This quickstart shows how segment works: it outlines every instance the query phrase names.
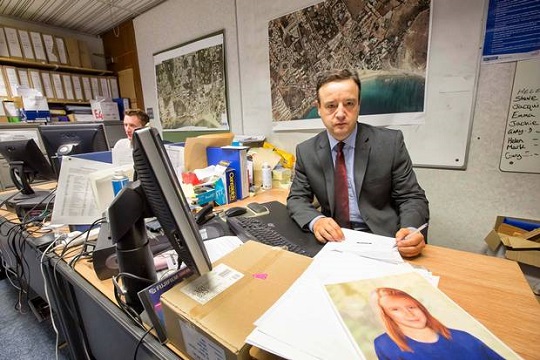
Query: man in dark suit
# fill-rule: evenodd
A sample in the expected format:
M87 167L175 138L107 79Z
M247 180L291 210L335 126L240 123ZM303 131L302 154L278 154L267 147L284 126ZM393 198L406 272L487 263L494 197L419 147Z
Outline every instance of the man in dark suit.
M427 222L429 216L428 203L424 191L418 183L400 131L375 127L358 122L361 85L357 74L347 70L334 70L322 73L317 82L317 100L318 112L327 130L297 145L296 153L295 176L286 202L291 216L301 228L311 230L319 242L344 240L342 226L386 236L395 236L401 256L410 257L418 255L426 245L423 233L413 233L415 229ZM334 172L337 157L343 157L347 175L342 188L346 188L344 201L336 200L340 194L336 193ZM336 219L343 218L344 212L346 219L338 224ZM343 156L336 155L339 147ZM314 205L315 197L320 207Z

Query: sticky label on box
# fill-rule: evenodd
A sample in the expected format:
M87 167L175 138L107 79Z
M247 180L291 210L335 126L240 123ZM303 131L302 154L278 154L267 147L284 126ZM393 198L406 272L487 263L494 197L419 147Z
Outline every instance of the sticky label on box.
M219 264L211 271L201 276L195 280L181 288L181 292L203 305L224 291L244 276L243 274L224 264Z

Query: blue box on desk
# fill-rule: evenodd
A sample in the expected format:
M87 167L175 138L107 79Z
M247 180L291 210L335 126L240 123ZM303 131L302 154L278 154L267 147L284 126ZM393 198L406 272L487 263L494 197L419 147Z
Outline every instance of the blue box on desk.
M215 201L217 205L225 205L237 201L236 178L236 174L235 170L231 168L227 168L222 176L216 181L214 185L215 191Z
M223 147L206 147L207 161L208 165L216 165L224 161L228 162L230 168L235 170L235 183L234 200L230 200L229 203L239 199L243 199L249 197L249 179L247 165L247 151L248 147L236 146L225 146Z

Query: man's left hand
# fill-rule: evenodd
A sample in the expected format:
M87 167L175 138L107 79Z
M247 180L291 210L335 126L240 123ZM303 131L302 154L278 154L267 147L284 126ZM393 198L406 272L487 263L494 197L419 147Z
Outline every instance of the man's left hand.
M396 241L398 250L402 256L407 258L416 256L420 254L425 246L426 245L424 237L422 233L418 233L412 234L409 238L405 239L406 236L414 232L414 230L409 228L401 228L396 234Z

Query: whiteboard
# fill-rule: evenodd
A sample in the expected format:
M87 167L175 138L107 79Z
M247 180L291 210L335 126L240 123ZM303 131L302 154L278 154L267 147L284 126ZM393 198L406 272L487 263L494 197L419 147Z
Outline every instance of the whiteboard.
M500 167L501 171L533 173L540 173L540 59L535 59L531 60L521 61L517 63L507 121L501 156Z
M403 132L408 150L415 166L464 169L466 165L469 140L472 125L473 111L483 35L483 20L485 12L485 0L432 0L432 25L428 63L426 108L424 114L425 121L419 125L396 126ZM238 34L239 57L241 73L241 88L243 120L243 130L245 134L260 134L262 130L272 131L271 124L271 114L268 48L268 21L318 2L313 0L279 0L267 1L237 0ZM291 135L287 133L272 133L272 139L279 143L281 138L286 139Z

